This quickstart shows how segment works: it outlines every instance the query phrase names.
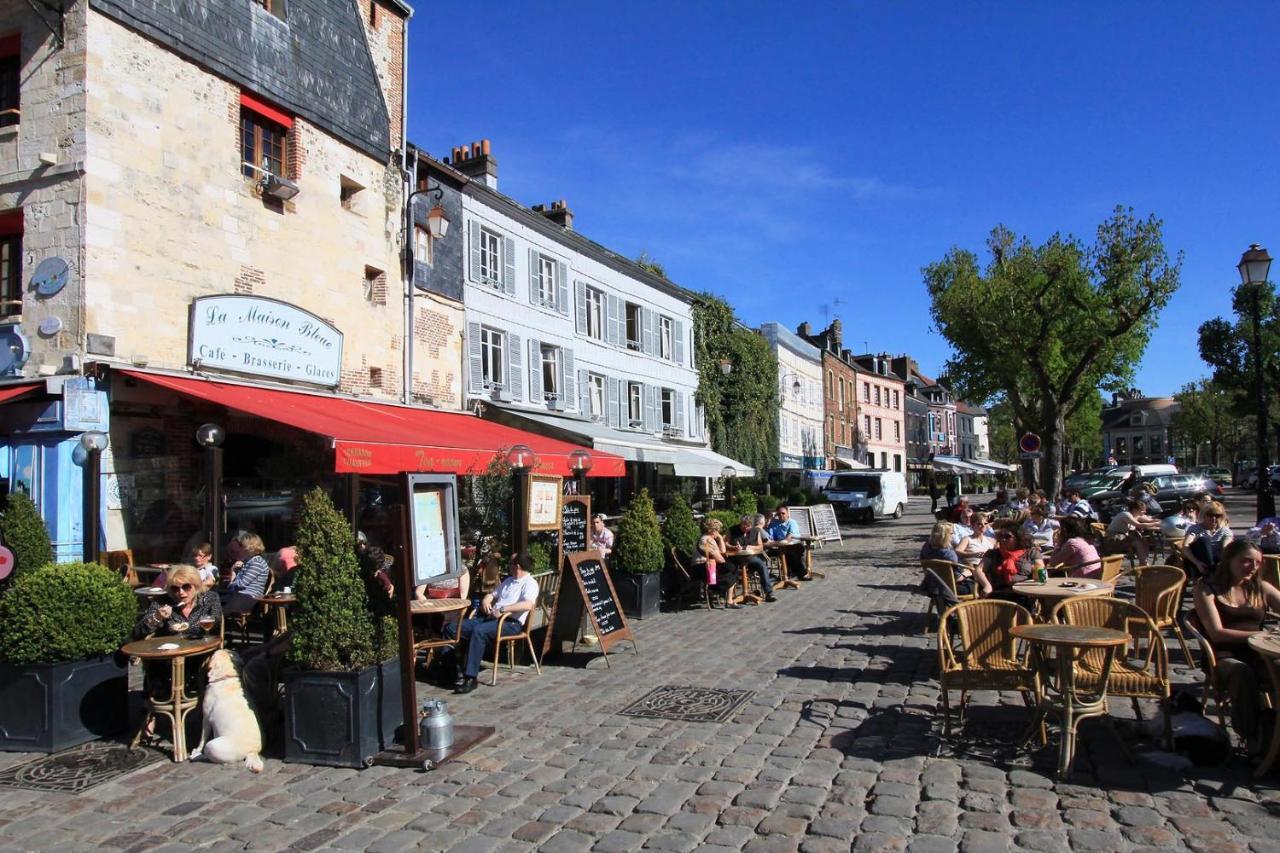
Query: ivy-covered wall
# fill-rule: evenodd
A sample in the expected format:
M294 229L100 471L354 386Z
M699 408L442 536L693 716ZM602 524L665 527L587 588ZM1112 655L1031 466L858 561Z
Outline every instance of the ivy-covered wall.
M760 474L777 465L779 405L776 388L778 372L777 358L764 338L735 319L732 309L724 300L709 294L699 294L693 304L694 340L699 377L697 400L705 409L707 433L716 452L756 468ZM722 359L728 359L733 367L727 376L721 370Z

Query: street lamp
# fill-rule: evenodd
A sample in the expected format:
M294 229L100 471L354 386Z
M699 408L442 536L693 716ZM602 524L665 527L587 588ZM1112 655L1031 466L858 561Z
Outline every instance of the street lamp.
M732 508L734 497L734 485L737 474L737 470L733 466L725 465L721 471L721 475L725 488L726 508Z
M719 368L722 375L729 376L732 372L733 366L732 361L726 357L719 360Z
M506 451L505 458L511 468L513 480L513 488L510 541L514 552L512 556L525 554L528 546L528 533L526 515L528 495L529 474L538 462L538 457L532 449L523 444L515 444Z
M80 444L86 454L84 466L83 503L83 531L84 535L83 550L83 562L90 563L97 562L99 557L100 524L101 454L108 446L109 440L105 433L98 431L87 431L80 436Z
M1251 293L1252 349L1254 368L1255 401L1257 412L1257 455L1258 481L1256 511L1258 522L1275 515L1275 501L1271 484L1268 439L1268 414L1264 373L1264 355L1261 342L1261 315L1260 296L1263 286L1267 280L1272 259L1266 250L1255 242L1243 254L1237 267L1244 287L1248 287Z
M569 453L569 464L575 479L577 494L584 496L587 492L586 478L593 464L593 459L591 453L585 449L579 448Z
M213 423L205 423L198 428L195 434L195 442L205 450L205 467L206 497L204 517L206 530L209 536L208 542L212 547L211 560L214 566L220 565L222 542L221 532L222 500L223 445L226 436L223 427Z

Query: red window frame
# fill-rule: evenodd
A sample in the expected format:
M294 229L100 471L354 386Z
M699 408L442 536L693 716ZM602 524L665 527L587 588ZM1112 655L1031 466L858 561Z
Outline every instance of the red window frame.
M9 127L20 124L21 78L21 36L19 32L0 37L0 127Z
M22 254L24 220L22 210L0 213L0 319L21 315L22 311L22 281L23 275Z

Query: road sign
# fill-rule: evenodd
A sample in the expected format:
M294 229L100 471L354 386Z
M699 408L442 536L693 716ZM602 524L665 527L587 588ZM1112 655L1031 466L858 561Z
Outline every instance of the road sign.
M1020 458L1025 460L1030 459L1038 459L1042 458L1042 453L1038 451L1032 452L1028 452L1024 451L1020 453Z
M1036 434L1032 433L1024 433L1019 440L1019 446L1024 455L1033 453L1038 455L1042 445L1040 437Z

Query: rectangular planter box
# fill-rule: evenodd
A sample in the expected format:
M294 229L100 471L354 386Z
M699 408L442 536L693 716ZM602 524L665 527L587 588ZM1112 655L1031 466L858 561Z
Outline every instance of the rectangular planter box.
M359 768L369 766L375 754L393 745L396 731L403 721L399 659L391 660L358 672L315 672L294 670L285 672L285 760L289 762Z
M611 575L623 612L628 618L642 619L657 616L660 612L662 577L660 572L641 574L633 574L619 571Z
M55 752L96 739L120 734L128 728L128 683L126 661L112 656L71 662L17 666L0 665L0 751Z

